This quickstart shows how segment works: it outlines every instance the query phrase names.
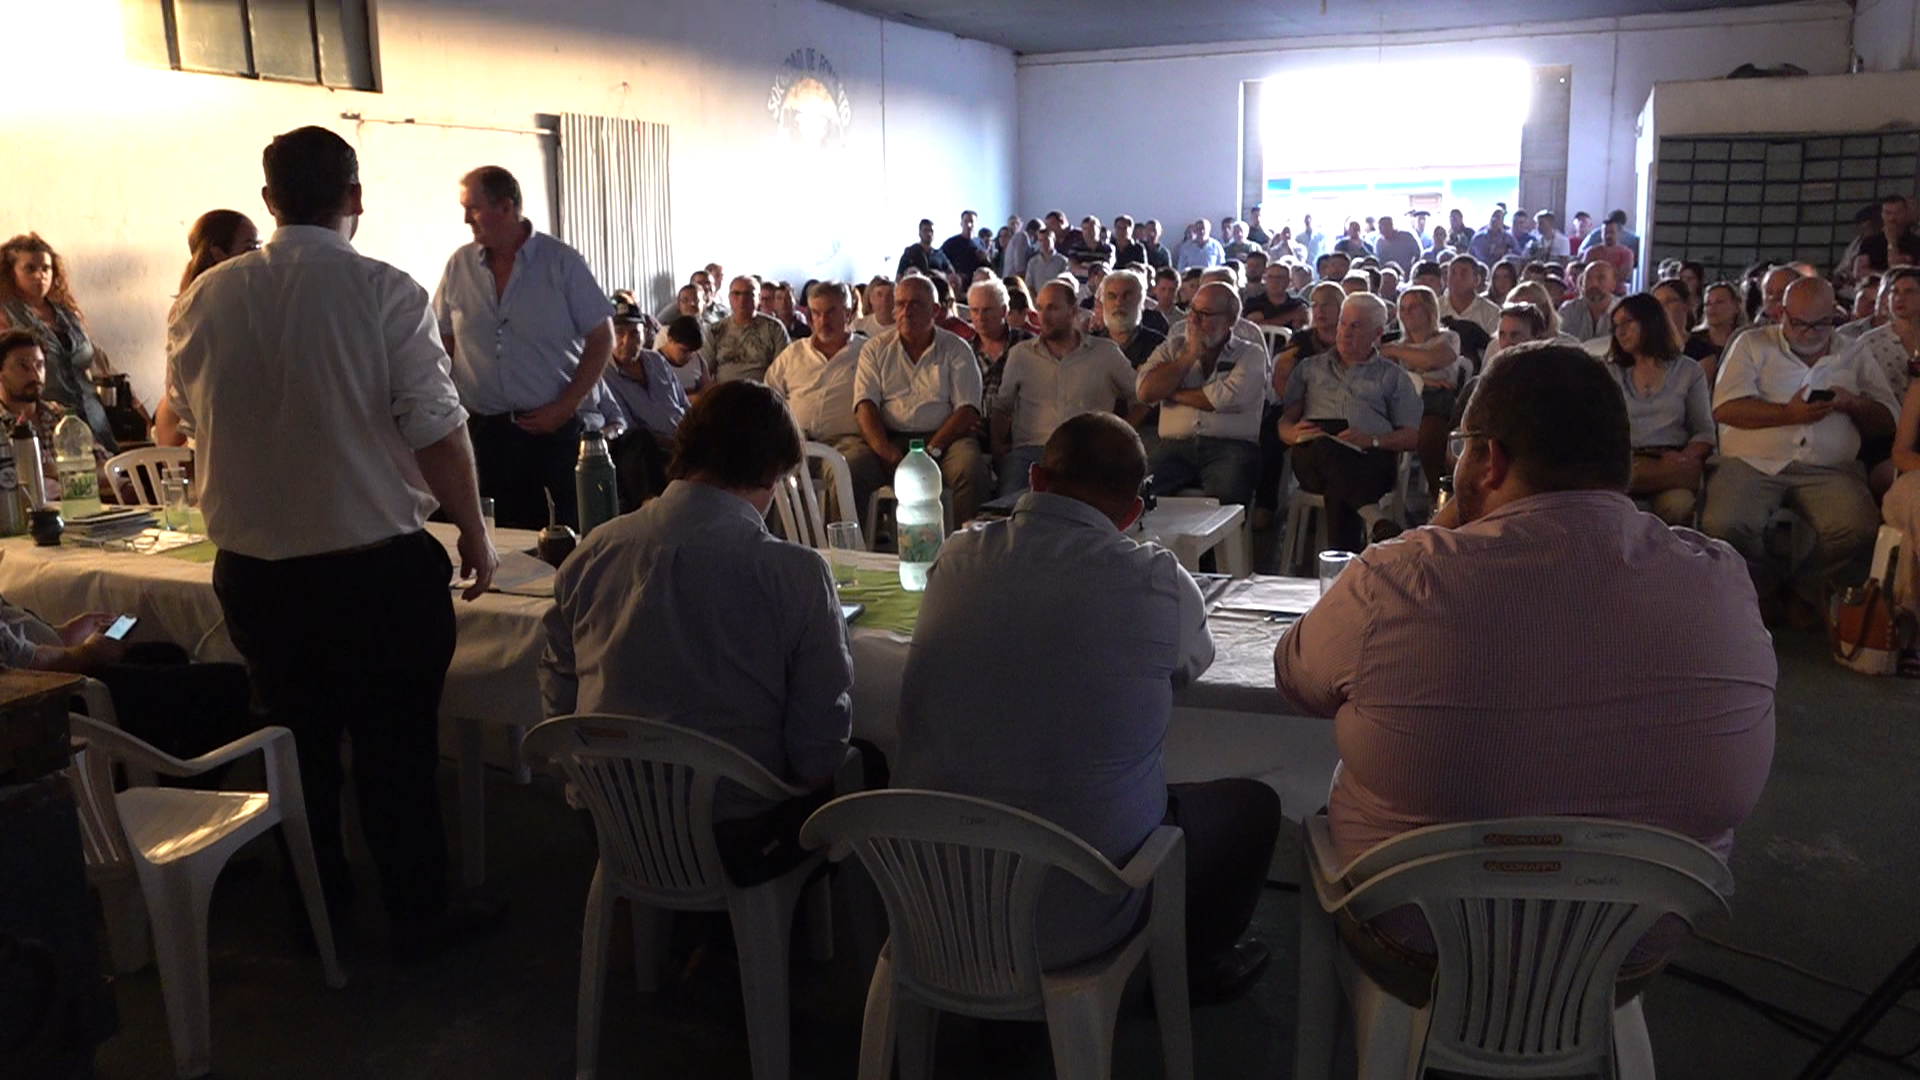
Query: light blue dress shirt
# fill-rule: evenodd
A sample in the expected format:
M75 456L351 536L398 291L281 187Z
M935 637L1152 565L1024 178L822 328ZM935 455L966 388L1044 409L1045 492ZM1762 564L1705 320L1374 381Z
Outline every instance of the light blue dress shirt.
M654 350L640 350L639 357L648 381L644 384L610 364L601 381L631 426L643 427L657 436L671 438L690 407L690 402L680 379L664 356Z
M564 242L533 230L518 251L504 293L498 292L482 246L478 242L462 246L450 258L432 303L442 336L453 335L452 371L462 404L473 414L489 415L532 410L558 399L571 381L584 353L585 338L612 316L613 306L582 257Z

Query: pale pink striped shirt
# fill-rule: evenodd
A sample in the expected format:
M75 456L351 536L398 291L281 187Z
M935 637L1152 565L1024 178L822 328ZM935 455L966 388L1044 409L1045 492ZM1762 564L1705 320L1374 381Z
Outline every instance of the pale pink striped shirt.
M1332 716L1341 758L1328 804L1333 836L1343 862L1397 833L1432 824L1534 814L1595 816L1648 823L1693 837L1727 857L1735 827L1753 810L1768 775L1773 746L1776 662L1744 561L1731 547L1690 530L1669 528L1618 493L1587 491L1527 496L1459 529L1422 528L1362 553L1311 611L1280 638L1275 657L1277 686L1311 715Z

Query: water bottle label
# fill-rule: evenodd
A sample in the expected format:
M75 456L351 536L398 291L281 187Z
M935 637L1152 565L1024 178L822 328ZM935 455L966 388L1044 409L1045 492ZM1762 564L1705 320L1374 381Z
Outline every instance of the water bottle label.
M919 524L901 524L898 530L898 549L900 560L904 563L931 563L935 559L942 543L942 528L938 522Z
M0 491L10 492L18 489L18 475L17 468L13 460L9 458L0 460Z
M98 498L97 483L97 475L91 467L75 469L61 469L62 501L84 500Z

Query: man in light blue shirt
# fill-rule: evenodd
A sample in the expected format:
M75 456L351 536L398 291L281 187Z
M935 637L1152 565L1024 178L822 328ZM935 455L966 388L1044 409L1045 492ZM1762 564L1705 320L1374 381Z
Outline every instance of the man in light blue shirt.
M573 473L582 427L578 415L601 380L612 348L611 304L580 255L561 241L537 232L523 216L520 185L506 169L487 165L462 178L460 201L475 241L458 249L449 261L432 302L462 403L468 411L482 494L495 500L497 525L538 529L547 522L546 498L551 495L560 521L577 526Z
M602 411L616 412L627 428L612 440L609 448L616 466L621 511L628 512L663 491L675 433L691 404L685 389L667 358L652 348L656 330L627 293L614 294L616 340L610 368L603 381L602 392L609 401Z
M1266 964L1266 948L1243 937L1260 894L1279 825L1280 801L1266 784L1242 778L1168 785L1163 754L1175 688L1195 680L1213 662L1214 648L1199 587L1168 550L1125 535L1144 508L1138 494L1147 471L1144 450L1131 425L1109 413L1085 413L1056 427L1011 518L951 536L930 572L901 686L897 780L900 785L984 797L1036 814L1075 834L1115 863L1124 863L1162 822L1185 831L1189 983L1196 1003L1229 999L1252 985ZM1038 941L1043 966L1078 963L1111 947L1135 927L1143 896L1107 897L1058 875L1041 892Z
M1220 243L1209 236L1210 227L1206 219L1199 219L1189 227L1186 238L1177 248L1174 259L1175 268L1182 271L1190 269L1202 269L1222 265L1225 261L1224 250Z

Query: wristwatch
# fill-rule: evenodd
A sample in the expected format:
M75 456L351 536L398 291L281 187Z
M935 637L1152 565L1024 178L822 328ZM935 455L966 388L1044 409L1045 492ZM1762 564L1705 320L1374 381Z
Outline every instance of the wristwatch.
M929 457L936 461L940 461L944 455L944 448L929 446L926 451Z
M1376 450L1380 448L1380 439L1378 435L1370 436L1370 448Z

